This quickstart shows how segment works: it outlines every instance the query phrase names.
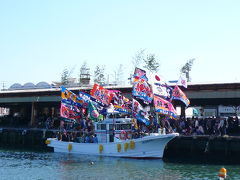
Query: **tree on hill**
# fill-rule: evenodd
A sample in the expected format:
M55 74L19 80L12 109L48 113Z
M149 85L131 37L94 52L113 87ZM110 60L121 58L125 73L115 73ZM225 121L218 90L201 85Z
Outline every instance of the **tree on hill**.
M69 79L71 76L74 70L74 66L73 68L70 69L72 70L68 70L67 68L64 69L61 76L61 80L60 84L62 85L66 85L65 86L69 84Z
M132 58L132 61L133 69L137 68L135 67L140 67L145 57L145 49L140 49L140 50L136 52L135 56Z
M69 73L68 69L64 69L61 76L61 85L65 85L65 87L68 83Z
M152 72L158 72L158 71L160 67L160 63L157 61L159 61L156 57L156 55L151 53L149 54L145 54L145 49L141 49L138 51L137 52L133 58L132 62L134 69L137 67L141 68L142 64L144 65L142 66Z
M158 62L157 58L156 58L155 54L148 54L146 58L144 58L144 64L145 62L144 68L145 68L152 72L156 72L154 73L158 72L160 65Z
M115 78L115 82L118 86L119 85L123 84L124 80L123 79L124 73L123 64L119 64L115 71L114 70Z
M185 74L188 82L192 81L191 80L190 75L191 68L192 70L193 62L195 61L194 57L193 59L188 60L186 64L181 68L180 72Z
M105 67L104 66L100 67L101 66L97 65L94 72L94 83L100 84L101 85L105 84Z

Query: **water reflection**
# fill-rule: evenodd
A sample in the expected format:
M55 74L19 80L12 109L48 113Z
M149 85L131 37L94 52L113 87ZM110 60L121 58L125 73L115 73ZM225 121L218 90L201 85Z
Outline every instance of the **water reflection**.
M48 153L26 152L2 151L0 154L0 169L1 179L51 179L65 180L78 179L91 179L95 180L102 179L106 180L119 179L148 180L178 180L203 179L208 180L217 178L217 173L222 166L210 164L190 164L169 162L165 162L161 160L142 160L104 157L92 156L73 155L57 153ZM230 179L240 179L239 173L240 171L239 166L226 165L225 168L228 169Z

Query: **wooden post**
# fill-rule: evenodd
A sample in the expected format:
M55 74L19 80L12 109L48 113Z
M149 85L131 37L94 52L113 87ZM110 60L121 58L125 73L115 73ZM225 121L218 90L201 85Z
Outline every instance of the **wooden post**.
M32 102L31 115L31 119L30 126L33 126L35 123L35 104L36 103Z
M185 106L183 105L181 105L181 118L185 118L184 119L186 118L185 110Z

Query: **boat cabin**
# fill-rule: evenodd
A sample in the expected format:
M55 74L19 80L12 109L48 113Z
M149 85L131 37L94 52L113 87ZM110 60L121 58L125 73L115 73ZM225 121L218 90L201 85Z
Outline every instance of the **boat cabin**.
M100 122L95 123L95 132L97 136L98 140L99 143L103 143L114 142L122 141L127 139L131 139L132 127L132 122L131 118L118 116L110 114L111 115L108 115L106 119Z

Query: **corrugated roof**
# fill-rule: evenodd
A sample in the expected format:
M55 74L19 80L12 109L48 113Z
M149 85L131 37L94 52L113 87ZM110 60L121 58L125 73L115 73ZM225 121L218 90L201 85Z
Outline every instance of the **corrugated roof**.
M41 88L42 89L27 89L11 90L6 90L0 91L0 94L4 94L19 93L26 93L43 92L54 92L61 91L61 88L49 88L45 89ZM71 91L78 90L91 90L93 86L92 84L91 86L77 87L71 87L67 88L69 87L66 88ZM104 88L109 89L120 89L125 88L129 88L133 87L129 85L127 86L104 86Z
M0 91L0 94L7 94L22 93L26 93L43 92L56 92L61 90L61 88L50 88L44 89L40 88L42 89L28 89L10 90L4 90ZM201 85L213 85L236 84L240 84L240 82L238 81L234 81L232 82L188 82L188 86ZM92 84L91 86L75 87L70 87L66 89L68 89L73 91L76 90L91 90L93 86ZM104 88L109 89L117 89L130 88L133 86L131 85L126 85L122 86L104 86ZM169 83L170 86L173 86L177 83Z

